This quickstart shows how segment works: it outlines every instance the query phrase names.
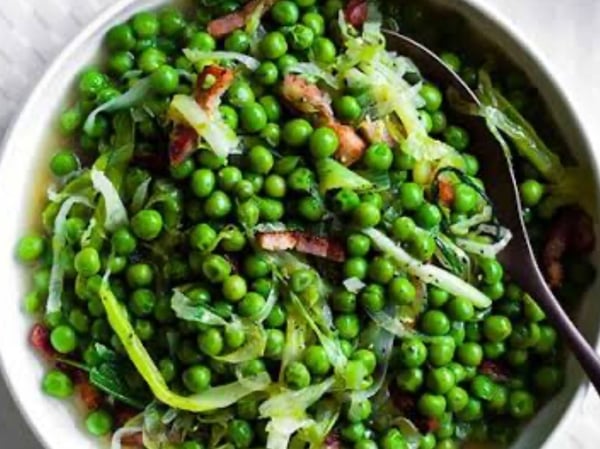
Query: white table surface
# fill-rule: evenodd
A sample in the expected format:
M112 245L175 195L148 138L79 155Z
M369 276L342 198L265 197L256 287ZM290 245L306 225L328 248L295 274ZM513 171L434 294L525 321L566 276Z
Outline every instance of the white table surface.
M600 115L600 18L600 0L485 0L513 21L547 61L580 115L584 120L584 125L600 153L600 127L597 122ZM99 11L116 0L0 0L0 138L13 113L54 55ZM597 449L600 445L600 399L591 392L579 414L573 418L569 430L558 437L550 449ZM20 417L2 381L0 381L0 449L37 449L41 448ZM33 42L21 36L39 36Z

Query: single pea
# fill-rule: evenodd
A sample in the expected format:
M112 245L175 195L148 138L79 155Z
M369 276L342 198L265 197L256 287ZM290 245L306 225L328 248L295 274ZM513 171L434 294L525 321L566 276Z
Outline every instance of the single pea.
M452 52L444 52L439 56L445 64L452 70L458 74L461 70L462 63L459 56Z
M346 95L336 98L333 103L334 110L337 117L344 121L353 121L358 119L362 114L362 109L358 101L355 97Z
M409 368L417 368L424 364L427 359L428 352L424 343L420 339L412 338L403 341L399 348L400 360L403 366Z
M436 336L441 336L447 334L450 330L450 322L448 318L442 311L436 310L429 310L422 316L420 326L421 328L426 334Z
M265 95L259 98L259 104L263 107L269 122L276 122L280 120L281 114L281 107L279 102L275 96L271 95Z
M235 350L241 347L245 343L246 339L244 328L241 326L229 326L225 328L224 336L225 338L225 343L229 349Z
M243 270L246 276L252 279L256 279L266 277L271 273L271 268L269 260L262 255L258 254L253 254L248 256L244 259L243 266Z
M508 408L510 415L516 419L523 420L532 416L535 411L535 399L529 392L522 390L511 391L509 395L508 404Z
M545 394L552 394L558 391L564 383L564 375L563 370L558 367L547 365L548 366L543 366L536 371L533 377L534 386L539 391Z
M457 418L462 421L471 422L479 420L483 415L483 407L481 401L473 397L469 397L467 404L461 411L457 413Z
M72 352L76 349L77 345L77 336L75 332L72 327L65 325L60 325L53 329L50 335L50 341L53 348L58 352L62 354L67 354Z
M388 288L388 296L391 300L397 304L402 305L408 305L412 304L416 297L416 289L412 283L408 279L404 277L396 277L389 283Z
M250 168L253 172L261 174L265 174L269 173L272 169L274 164L274 158L272 153L267 148L263 146L258 145L251 148L248 154L248 161Z
M377 171L385 171L389 170L393 163L393 152L387 144L383 143L374 143L366 151L363 158L363 161L368 168Z
M396 269L394 263L389 259L385 257L377 256L370 262L368 271L368 275L371 280L380 284L387 284L393 279Z
M217 190L210 194L206 201L204 205L204 211L206 215L211 218L217 218L217 219L226 217L232 211L233 205L229 196L225 192Z
M443 100L443 96L439 88L434 85L429 83L425 83L422 87L420 91L421 96L425 102L425 108L428 112L433 113L439 110L442 104Z
M468 321L474 316L475 312L474 307L471 301L466 298L462 297L455 297L446 305L446 310L450 318L456 321Z
M432 229L438 227L442 220L442 215L439 207L434 204L428 203L424 203L416 210L415 219L416 223L421 227L425 229Z
M284 124L282 132L282 137L284 142L291 147L296 148L303 146L307 144L313 132L313 128L307 120L303 119L293 119Z
M463 151L467 149L469 145L470 141L469 135L463 128L456 126L449 126L444 132L444 138L447 143L454 148L459 151Z
M335 211L341 214L348 214L357 208L361 201L359 195L355 191L345 188L343 188L337 192L333 199L334 207Z
M267 124L268 119L264 107L259 103L256 102L245 104L240 111L240 118L243 129L249 133L257 133L264 129Z
M455 354L456 344L451 336L443 339L437 340L431 343L428 349L428 360L432 365L437 366L444 366L449 364L452 360Z
M88 415L85 421L85 425L88 432L92 435L98 437L102 437L108 435L111 431L113 427L113 419L110 413L104 410L100 409L92 412Z
M468 185L464 184L458 184L455 188L454 194L454 198L453 207L456 212L464 214L468 214L472 212L477 205L479 198L479 194L473 188Z
M176 69L168 65L162 65L153 72L150 79L151 85L154 91L162 95L169 95L174 93L179 86L179 74Z
M436 249L436 245L434 237L430 233L418 230L417 231L410 242L410 249L413 254L419 259L424 261L429 260L433 257Z
M265 350L265 356L272 359L280 359L284 349L285 345L285 334L281 330L275 329L268 329L267 332L267 340Z
M362 257L366 256L369 252L371 247L371 242L369 238L362 234L354 233L349 235L346 241L346 248L350 256L357 257Z
M471 381L471 393L479 399L487 401L491 400L494 394L496 388L496 384L487 376L483 375L476 375Z
M198 346L201 351L205 354L213 357L219 355L223 350L225 345L224 341L223 336L219 330L215 328L210 328L204 332L199 335L198 340Z
M186 21L182 13L178 9L172 8L166 8L160 12L159 17L160 30L162 35L166 37L174 37L183 31L186 25Z
M325 37L317 37L314 41L311 50L312 56L316 62L324 64L330 64L334 62L336 57L337 51L334 43L329 39Z
M326 158L332 156L337 151L339 144L339 139L336 132L332 129L328 127L320 127L315 130L310 137L309 142L309 148L312 156L318 159Z
M378 284L370 284L360 292L360 303L363 308L371 312L380 312L385 306L386 299L384 293L385 293L383 287ZM353 269L355 274L362 274L360 271L362 268L357 259L356 265ZM365 272L366 270L366 260L365 262ZM357 276L356 277L361 278Z
M216 46L216 42L214 38L208 33L204 32L198 32L191 36L187 46L189 49L202 51L205 52L210 52L215 50Z
M227 278L223 283L222 287L222 291L224 298L231 302L236 302L241 300L246 294L248 290L246 280L242 277L238 275L234 275Z
M163 219L161 215L158 211L150 209L139 211L132 219L131 224L132 230L135 235L142 240L149 241L156 239L162 231L163 227Z
M230 275L232 268L230 264L224 257L215 254L211 254L206 258L202 264L202 271L205 277L212 283L221 283Z
M312 29L305 25L301 24L296 24L288 29L286 34L288 39L289 45L293 50L300 51L305 50L311 47L315 39L315 35Z
M217 232L209 225L205 223L202 223L195 226L190 233L189 238L189 242L191 247L201 252L206 252L210 250L214 245L217 238Z
M250 48L251 42L250 36L246 32L242 30L236 30L228 36L225 40L224 46L226 51L242 53L247 53Z
M277 60L277 65L278 69L281 74L285 75L289 74L290 69L294 68L299 62L298 58L291 54L286 54L282 56Z
M423 188L419 185L415 183L410 182L401 184L399 194L401 203L403 208L407 210L416 210L422 205L424 201L424 197Z
M252 89L246 81L242 80L236 80L230 87L227 92L227 96L229 103L236 107L240 108L247 104L255 102L255 95Z
M132 312L137 316L142 317L150 315L153 313L156 303L156 297L153 291L149 289L136 289L132 294L130 300L129 305Z
M182 376L183 383L188 390L193 393L200 393L205 390L209 388L211 381L211 371L206 367L202 365L195 365L185 371Z
M312 345L307 348L304 353L304 362L311 373L318 376L324 376L329 372L331 368L331 364L328 358L327 353L323 347L318 345Z
M466 390L459 386L454 386L446 393L446 397L449 410L454 413L460 412L462 410L467 406L469 400L469 396ZM458 378L457 381L458 384Z
M110 29L106 35L106 43L110 51L128 51L134 48L136 41L131 27L126 24L119 24Z
M286 367L284 376L285 376L286 383L295 389L301 389L305 388L309 386L311 382L311 376L309 371L305 364L296 361L291 363Z
M277 65L271 61L263 61L258 68L254 73L254 78L262 85L266 86L270 86L274 85L277 81L279 77L279 73Z
M548 325L540 325L540 332L539 339L534 348L535 352L541 354L548 354L557 349L556 348L558 337L555 329Z
M28 235L21 238L17 245L16 252L16 256L19 261L25 263L29 263L34 262L42 256L46 245L43 237L36 235Z
M157 70L167 62L167 57L164 52L156 48L148 48L142 52L137 60L137 64L139 69L146 73L151 73Z
M483 279L487 284L492 285L502 280L504 273L502 265L495 259L484 258L480 260L480 268L483 275Z
M542 198L545 192L545 186L537 181L532 179L528 179L519 186L520 196L523 203L526 207L534 207L538 205Z
M419 412L423 415L432 418L440 418L443 414L445 410L447 405L446 400L444 396L428 393L424 393L419 399L417 403L417 407Z
M55 398L64 399L73 395L74 389L73 381L64 373L56 369L48 372L44 377L42 381L42 389L45 394Z
M89 69L82 74L79 81L79 90L82 95L87 98L94 98L106 87L107 83L106 76L102 73L94 69Z
M272 60L277 59L285 54L288 50L288 45L286 41L285 36L280 32L276 31L272 31L265 36L260 43L260 49L261 53L266 59L270 59Z
M509 337L512 332L512 326L511 322L507 317L500 315L491 315L486 317L483 324L483 332L486 338L492 342L500 342L505 340Z
M504 288L504 283L501 281L495 283L486 285L482 288L482 292L486 295L493 301L497 300L503 297L505 289Z
M315 184L315 176L313 172L309 169L305 167L298 167L291 172L287 179L288 186L291 190L299 192L309 192Z
M467 342L462 345L458 347L457 354L458 359L463 365L471 367L475 367L480 365L483 359L483 351L482 347L478 343L472 342Z
M337 317L334 321L335 326L341 338L350 340L358 336L360 329L360 323L357 315L353 314L342 314Z
M50 168L53 174L58 177L62 177L74 172L79 168L79 160L73 152L69 150L62 150L55 154L52 158L50 164Z
M441 367L430 370L427 374L426 384L430 391L437 394L445 394L449 392L456 384L456 380L453 372L449 368L445 367Z
M365 279L367 275L368 269L368 262L364 258L360 257L353 257L346 260L343 269L345 278L352 278Z
M325 208L320 198L316 198L313 196L303 196L298 202L297 208L298 212L305 220L313 222L317 222L322 219L326 212Z
M430 114L432 126L431 131L432 134L441 134L446 130L447 126L447 118L443 111L439 110Z
M260 213L260 220L267 222L277 222L281 220L285 213L285 209L282 201L276 199L270 198L259 198L258 204ZM314 211L316 209L310 209Z
M395 380L397 385L402 391L410 393L416 393L421 388L424 383L424 377L423 370L419 368L407 368L399 371L397 375Z
M355 361L361 362L366 369L367 374L371 375L374 373L377 366L377 357L373 351L366 349L358 349L352 353L351 359Z
M350 442L355 442L359 441L364 438L366 430L364 425L361 421L357 423L352 423L346 426L341 429L341 436L343 440Z
M293 1L283 0L276 3L271 10L271 16L274 21L280 25L284 26L288 26L293 25L298 21L299 17L299 10L298 6Z
M241 419L234 419L229 423L227 431L227 439L235 448L240 449L245 449L250 447L254 439L255 435L252 427L249 422Z
M450 294L446 291L434 286L429 286L428 291L428 303L429 307L436 308L440 308L447 304L450 299Z
M74 264L75 262L75 270L80 274L85 277L89 277L94 275L98 273L101 269L101 262L99 254L97 250L91 247L89 247L81 250L75 257Z
M373 227L377 225L381 220L381 212L377 206L369 202L363 202L352 212L352 218L353 224L359 228L363 229Z
M255 292L248 292L238 304L238 312L241 316L251 318L256 317L264 308L266 303L265 298L261 295Z
M157 17L155 13L149 12L141 12L132 17L132 27L134 32L137 37L142 39L155 37L159 33L159 29L160 25Z

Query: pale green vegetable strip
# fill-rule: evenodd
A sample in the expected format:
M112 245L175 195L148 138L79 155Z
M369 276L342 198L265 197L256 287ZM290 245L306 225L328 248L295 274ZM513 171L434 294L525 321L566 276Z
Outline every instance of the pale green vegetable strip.
M167 385L161 373L150 356L143 344L137 336L127 316L126 309L118 302L105 279L99 294L107 314L109 324L120 340L129 358L149 387L157 400L173 408L198 413L225 408L237 402L242 398L256 391L264 391L271 383L270 377L265 372L254 377L212 388L202 393L188 397L182 396L171 391Z
M379 230L371 228L363 231L363 233L370 237L376 247L381 251L392 257L399 267L407 271L407 273L415 277L428 284L434 285L448 292L453 295L468 298L477 308L488 308L491 304L491 300L483 293L471 285L454 275L436 266L422 262L414 258L392 240Z
M104 226L106 230L110 232L114 231L120 227L127 225L128 221L127 211L115 187L102 171L93 168L91 172L91 178L94 189L100 193L104 199L104 205L106 213Z

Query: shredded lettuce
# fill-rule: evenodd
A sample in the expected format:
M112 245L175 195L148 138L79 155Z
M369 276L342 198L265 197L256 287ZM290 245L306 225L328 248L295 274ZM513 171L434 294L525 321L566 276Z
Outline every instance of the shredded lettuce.
M171 307L178 318L187 321L197 322L203 324L211 326L221 326L225 327L229 325L229 323L218 315L207 308L199 304L193 304L191 300L181 292L179 290L175 290L171 299Z
M471 254L488 258L495 258L510 242L512 238L512 234L509 229L501 227L498 232L499 238L496 242L488 244L477 241L473 239L461 238L456 238L456 244L465 251ZM480 229L485 226L483 224Z
M366 287L366 285L363 281L358 278L354 277L344 280L342 283L346 289L348 291L355 294L359 293L362 289Z
M161 373L136 333L128 317L127 311L117 300L105 279L100 289L99 294L107 314L109 324L121 342L129 358L156 398L163 403L173 408L198 413L225 408L238 402L241 398L258 391L263 391L269 387L271 380L268 374L264 372L253 377L237 381L232 383L211 388L201 393L187 397L182 396L170 390Z
M84 126L84 131L87 133L91 133L95 125L95 122L98 115L103 112L111 112L131 108L137 105L146 99L147 99L152 88L150 79L149 77L138 81L125 93L101 105L92 111L86 120Z
M450 232L455 235L460 236L464 236L469 233L472 228L481 224L489 222L493 217L493 212L492 207L488 205L483 208L482 211L462 221L455 223L450 226Z
M414 334L414 331L406 326L397 315L397 309L394 309L392 315L385 311L380 311L376 312L368 311L367 313L374 323L376 323L379 328L384 329L388 333L399 338L403 338Z
M288 311L286 323L286 335L285 344L282 355L282 359L280 371L280 379L282 380L286 369L289 364L302 358L304 351L307 346L307 339L309 331L307 323L296 309L292 309Z
M332 388L335 382L334 378L329 378L323 382L297 391L284 390L283 392L273 396L266 401L259 407L260 417L270 419L266 429L268 436L266 447L268 449L287 449L289 441L292 435L299 430L308 427L315 422L309 418L306 410Z
M238 326L243 329L246 339L245 343L238 349L228 354L219 356L213 356L213 358L222 362L236 364L256 359L262 357L264 354L267 341L266 333L262 326L252 323L241 321L230 325L233 326Z
M273 286L268 296L265 304L263 308L257 315L254 320L258 323L263 323L267 319L276 303L278 302L279 298L279 292L274 278Z
M325 70L317 65L313 63L297 63L291 67L288 71L288 73L295 73L303 75L312 78L324 81L327 85L336 90L340 88L338 80L329 72Z
M424 263L414 258L392 240L379 230L372 228L363 231L366 235L370 237L374 244L378 249L391 257L399 267L405 270L411 275L419 279L428 284L431 284L443 289L456 296L464 297L468 299L478 308L486 308L490 306L491 300L483 293L473 286L454 275L436 266Z
M218 111L216 111L210 114L203 110L192 97L184 95L176 95L172 100L169 111L169 117L176 122L185 123L193 128L209 145L209 149L219 156L224 158L239 151L240 140L234 131L226 124Z
M148 177L143 181L139 184L134 193L131 200L131 212L135 213L142 209L143 209L144 205L148 199L149 192L149 188L152 181L152 177Z
M260 65L260 61L252 57L242 53L223 51L206 52L195 49L184 49L184 54L188 60L194 64L215 61L234 61L239 62L254 72Z
M368 190L373 187L372 183L348 168L332 159L328 158L317 161L316 168L319 180L319 190L322 195L331 190L345 188L358 191L364 190Z
M46 305L46 313L48 314L61 311L64 274L65 269L62 257L64 251L67 244L67 236L66 221L71 210L77 203L91 208L92 206L88 199L82 196L72 196L63 202L54 221L54 226L52 242L52 264L49 283L49 292Z
M338 401L330 400L323 400L318 404L313 423L298 432L290 444L290 448L294 447L294 443L296 438L300 441L308 444L308 449L323 449L325 441L334 428L339 418L341 410L341 406Z
M105 214L105 218L104 227L107 231L111 232L123 226L127 225L128 221L127 211L115 187L105 174L97 169L93 168L91 172L91 177L93 186L102 196L104 200Z

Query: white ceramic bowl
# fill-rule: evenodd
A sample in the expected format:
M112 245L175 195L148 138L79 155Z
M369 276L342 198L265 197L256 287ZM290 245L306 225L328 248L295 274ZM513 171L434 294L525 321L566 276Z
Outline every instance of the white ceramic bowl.
M5 215L0 228L0 283L3 300L0 329L0 355L2 370L18 406L43 445L49 449L77 448L82 449L98 449L98 441L90 439L81 429L81 416L75 405L53 400L43 395L39 386L44 370L43 363L29 346L27 340L32 322L22 311L21 303L28 286L28 272L16 264L13 256L15 243L24 231L39 222L35 212L39 210L44 200L46 178L40 176L49 159L48 149L52 146L57 115L64 103L79 71L97 57L104 34L110 26L128 18L138 10L157 7L171 2L163 0L123 0L102 14L62 52L41 80L7 134L0 163L0 209ZM522 67L542 93L551 111L561 118L557 122L562 133L579 160L597 171L598 163L575 114L551 75L530 45L509 24L507 18L499 17L484 0L467 0L450 2L434 0L457 9ZM515 444L513 449L551 448L554 434L561 431L568 415L573 414L583 395L582 376L572 359L569 363L567 387L530 425ZM596 300L600 291L600 287L597 283L590 291L580 313L579 326L591 340L596 341L600 326L600 302Z

